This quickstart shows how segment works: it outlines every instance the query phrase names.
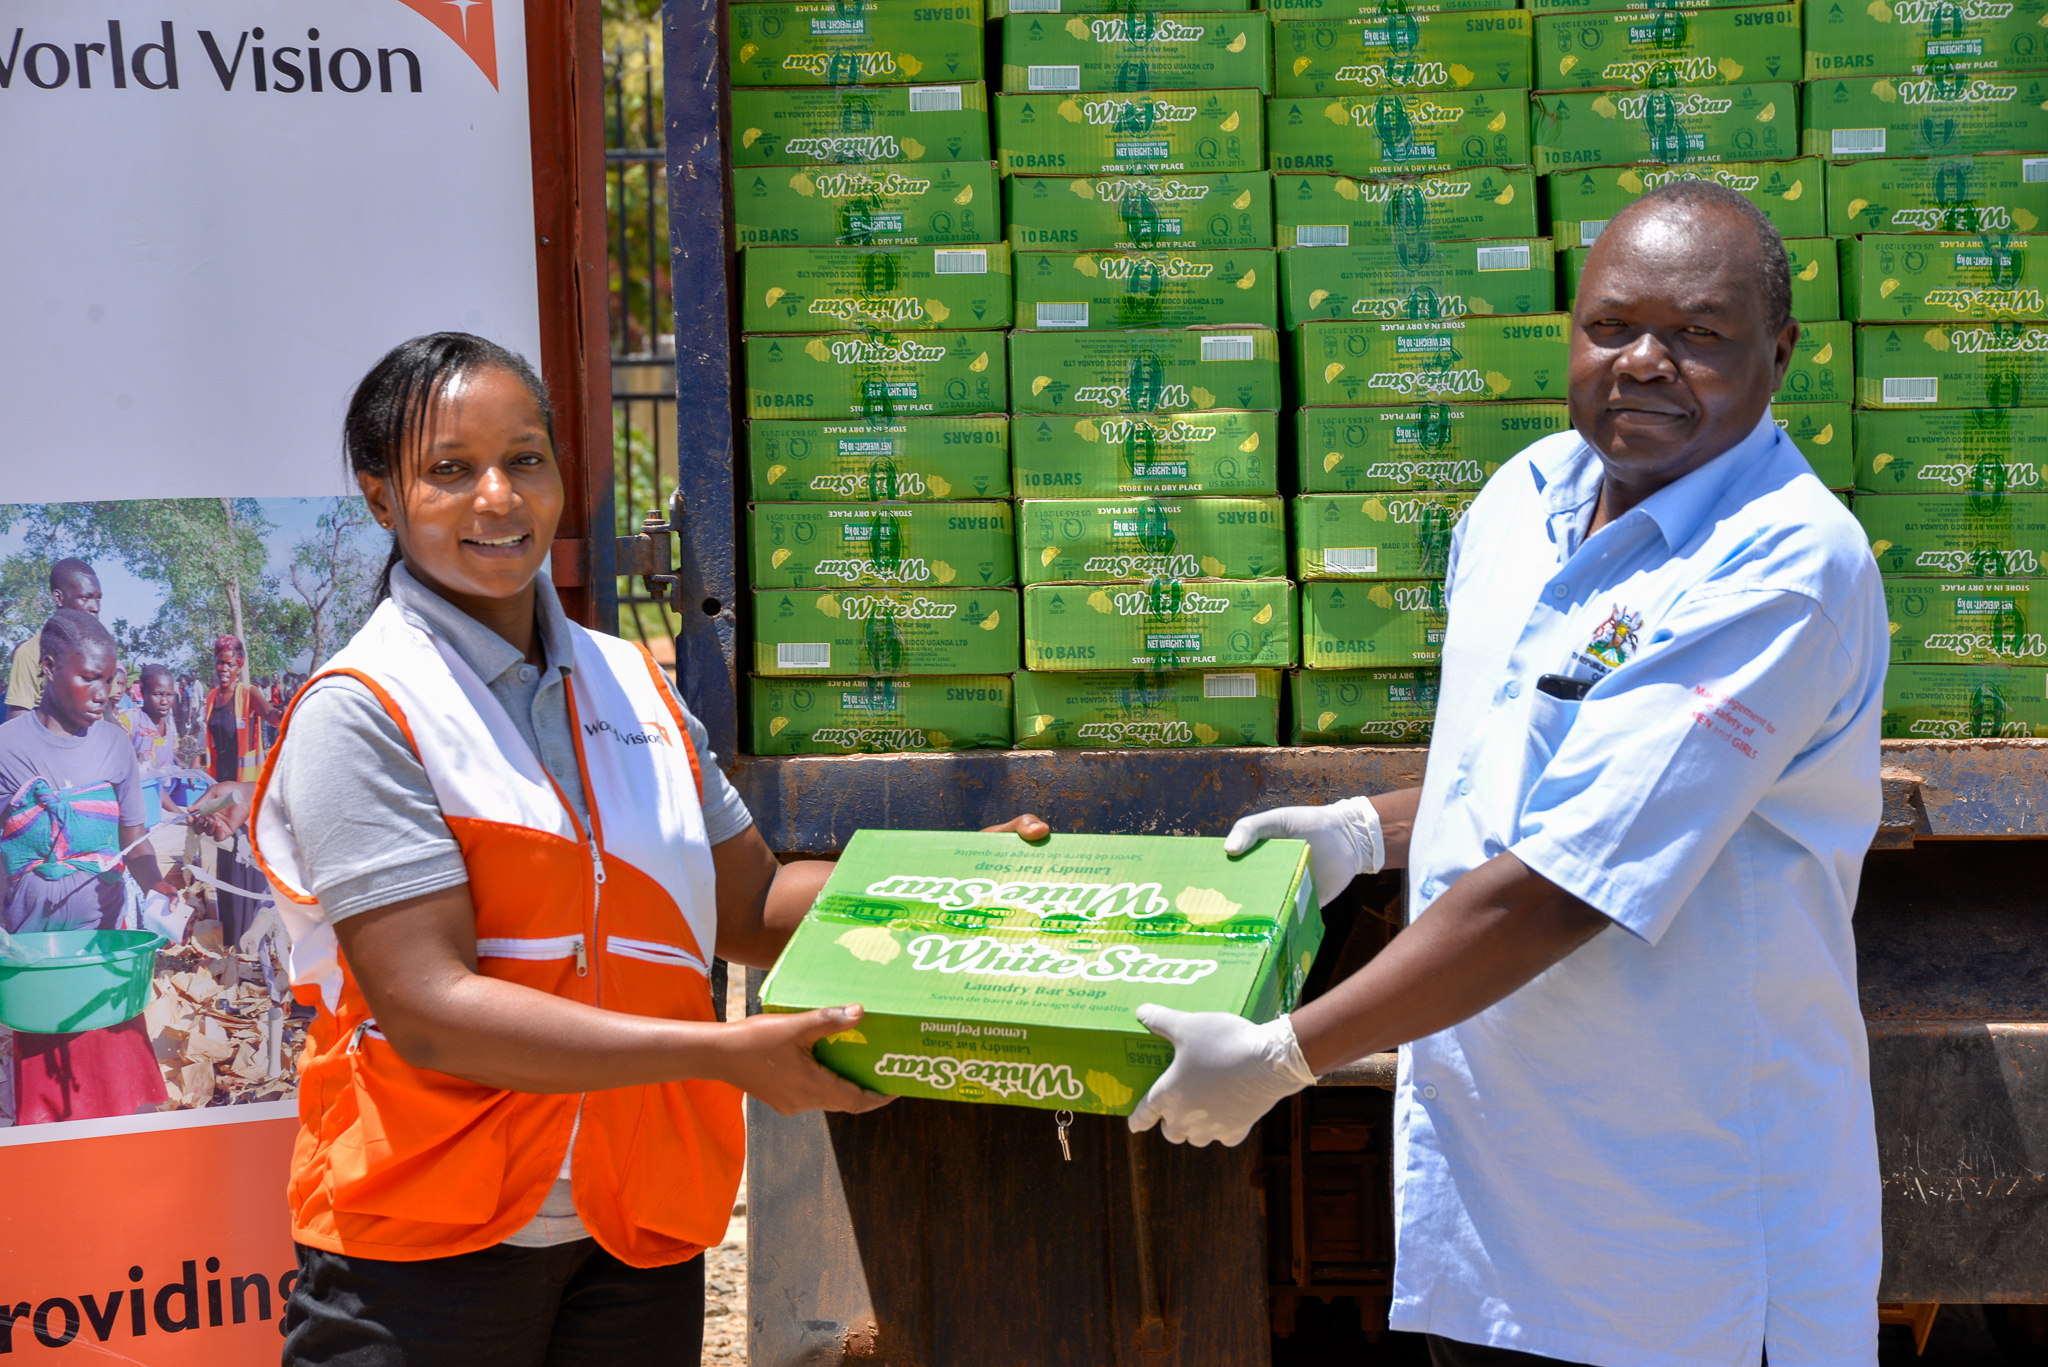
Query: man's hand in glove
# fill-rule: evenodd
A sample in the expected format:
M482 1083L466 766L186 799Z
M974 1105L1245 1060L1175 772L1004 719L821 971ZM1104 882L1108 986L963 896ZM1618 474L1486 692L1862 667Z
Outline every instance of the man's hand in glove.
M1204 1146L1215 1140L1232 1147L1243 1141L1252 1127L1275 1103L1315 1082L1303 1058L1288 1016L1260 1025L1228 1013L1183 1011L1147 1003L1136 1010L1140 1023L1175 1046L1172 1064L1145 1096L1128 1120L1132 1132L1143 1132L1158 1123L1167 1140Z
M1386 861L1386 844L1378 812L1369 798L1355 797L1322 806L1288 806L1250 815L1237 821L1226 839L1225 853L1239 856L1267 838L1301 839L1309 844L1313 879L1321 907L1330 905L1358 875L1380 872Z

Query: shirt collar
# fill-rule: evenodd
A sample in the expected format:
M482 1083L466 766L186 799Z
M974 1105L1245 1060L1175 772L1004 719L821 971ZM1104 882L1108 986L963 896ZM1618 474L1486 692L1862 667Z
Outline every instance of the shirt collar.
M1768 408L1751 432L1724 452L1644 500L1635 508L1656 524L1668 547L1675 549L1689 542L1707 515L1737 478L1774 446L1781 434ZM1562 443L1557 451L1531 459L1531 472L1551 516L1583 510L1599 493L1604 472L1598 454L1582 437L1576 444Z
M524 662L524 655L506 640L425 586L401 562L391 570L391 595L403 612L422 628L446 641L482 680L492 681ZM544 574L535 580L537 620L545 666L550 670L573 666L573 643L567 619L550 580Z

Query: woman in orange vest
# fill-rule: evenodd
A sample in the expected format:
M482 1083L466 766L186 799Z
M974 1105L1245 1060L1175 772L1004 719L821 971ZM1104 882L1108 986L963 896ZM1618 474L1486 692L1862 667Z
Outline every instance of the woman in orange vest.
M706 749L704 733L643 648L570 624L543 573L564 499L544 389L523 360L475 336L439 333L403 344L374 366L352 397L343 434L352 469L378 521L395 532L386 596L361 631L295 698L255 793L252 834L292 935L291 974L299 999L317 1010L300 1063L301 1124L288 1191L300 1269L285 1316L286 1363L355 1365L696 1364L702 1343L703 1250L723 1238L743 1164L742 1092L787 1114L816 1109L865 1112L886 1102L823 1069L809 1047L862 1018L859 1006L716 1023L708 985L712 958L770 967L826 879L827 862L777 863ZM1004 827L1035 838L1044 824L1022 817Z

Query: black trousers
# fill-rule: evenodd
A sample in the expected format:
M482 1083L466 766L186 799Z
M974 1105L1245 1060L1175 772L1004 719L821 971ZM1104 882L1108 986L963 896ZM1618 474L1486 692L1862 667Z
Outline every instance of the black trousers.
M704 1258L661 1268L639 1269L622 1263L589 1239L546 1248L524 1249L501 1245L467 1254L410 1263L351 1257L298 1246L299 1274L284 1314L284 1367L649 1367L698 1367L702 1355Z

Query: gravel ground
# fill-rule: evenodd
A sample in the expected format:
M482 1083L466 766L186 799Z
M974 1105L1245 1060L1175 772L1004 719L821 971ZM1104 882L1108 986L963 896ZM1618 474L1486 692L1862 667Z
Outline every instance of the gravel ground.
M744 1174L725 1241L706 1252L706 1298L703 1367L745 1367L748 1362L747 1323L747 1187ZM733 972L727 1003L727 1019L738 1019L745 1014L744 969Z

